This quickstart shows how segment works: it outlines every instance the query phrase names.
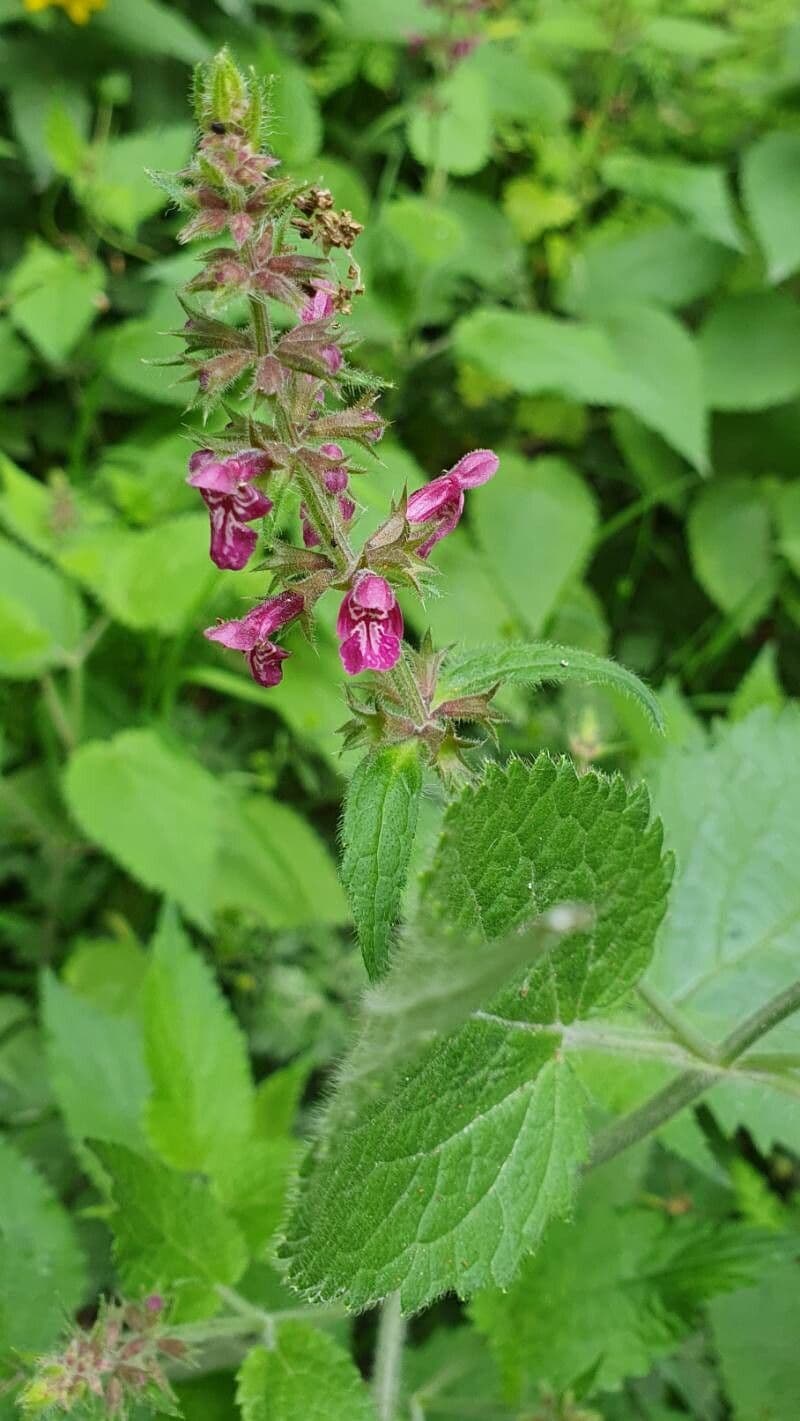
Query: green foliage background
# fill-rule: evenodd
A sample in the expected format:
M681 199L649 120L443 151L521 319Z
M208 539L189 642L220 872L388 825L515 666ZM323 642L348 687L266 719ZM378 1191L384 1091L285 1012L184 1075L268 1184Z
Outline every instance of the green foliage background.
M366 979L335 860L343 790L357 760L338 753L342 678L328 609L314 649L298 640L282 686L266 693L200 631L264 589L263 573L219 573L207 560L207 519L183 480L197 415L165 366L183 318L174 293L195 268L144 169L180 167L193 143L186 98L192 66L227 42L239 61L274 76L272 143L287 170L324 183L366 228L355 249L367 291L352 313L360 362L390 381L382 462L357 489L367 527L405 483L412 489L476 445L499 448L501 473L471 496L468 523L440 546L441 592L424 610L436 638L466 648L451 659L453 685L480 690L508 671L496 759L549 751L648 783L678 869L649 981L715 1041L797 969L799 903L792 854L800 824L800 481L800 29L793 0L507 0L481 16L482 44L442 80L408 37L433 31L437 15L418 0L111 0L81 28L59 10L0 0L0 726L0 932L0 1374L10 1377L57 1343L64 1318L112 1289L169 1291L179 1327L209 1319L226 1287L273 1313L298 1305L273 1264L299 1133L325 1094L325 1072L343 1051ZM413 1327L402 1404L409 1421L454 1416L670 1421L795 1421L800 1378L788 1317L798 1314L797 1105L738 1077L585 1189L573 1224L557 1221L521 1274L498 1264L467 1314L449 1297ZM366 1392L344 1349L368 1370L375 1321L350 1326L334 1310L321 1330L290 1319L273 1348L252 1350L237 1385L243 1421L373 1416ZM553 824L528 844L516 824L524 797L496 808L522 878L478 836L474 863L444 823L442 795L428 785L420 801L404 914L424 926L426 892L452 922L482 872L494 936L511 929ZM666 1066L577 1052L567 1068L522 1037L495 1068L531 1078L529 1129L548 1116L555 1075L570 1077L550 1212L568 1213L589 1119L614 1117L664 1081ZM511 643L538 638L615 658L658 689L667 727L662 738L620 684L563 683L561 669L516 663ZM416 761L395 768L389 789L361 781L344 826L346 887L381 878L353 823L388 803L411 825L420 785ZM416 1107L459 1068L480 1112L487 1050L467 1012L446 1017L460 1047L438 1043L415 1070ZM598 844L557 840L565 898L622 873L628 851L593 806ZM631 980L649 964L663 886L643 836L631 891ZM289 1238L295 1282L363 1304L375 1300L375 1273L355 1285L334 1247L323 1261ZM406 875L403 837L357 928L383 962ZM326 1164L366 1216L409 1193L396 1170L376 1202L345 1128ZM178 1387L188 1421L234 1415L233 1368L241 1354ZM454 1285L439 1257L407 1286L414 1306ZM395 1240L369 1264L397 1288ZM345 1255L352 1243L335 1199L329 1225ZM547 1220L517 1220L528 1249ZM800 1050L789 1022L770 1046ZM405 1040L415 998L394 1008ZM596 1002L616 1001L600 965ZM465 1160L444 1157L442 1178L458 1178ZM317 1379L293 1391L285 1372Z

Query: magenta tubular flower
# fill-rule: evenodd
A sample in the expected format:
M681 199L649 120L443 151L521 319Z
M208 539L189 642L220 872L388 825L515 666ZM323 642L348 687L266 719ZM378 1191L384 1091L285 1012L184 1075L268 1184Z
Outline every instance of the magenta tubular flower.
M391 586L385 579L369 571L359 573L352 587L343 600L338 616L336 629L340 644L340 657L347 674L354 675L365 669L387 671L392 669L400 657L403 631L403 618Z
M287 591L268 599L241 618L229 620L206 630L204 634L208 639L245 654L253 677L259 684L272 688L282 680L282 662L291 654L271 640L273 634L302 613L304 605L303 597L293 592Z
M329 283L317 282L314 295L301 310L300 314L302 322L307 323L331 317L336 312L332 294L334 289ZM321 355L333 375L339 371L343 362L342 352L338 346L333 343L322 348Z
M212 560L219 568L238 571L246 565L257 544L257 533L246 525L250 522L264 516L272 509L272 501L262 491L251 486L250 480L270 468L269 459L259 451L251 450L220 460L208 449L196 452L190 457L188 483L198 489L209 511L211 531L210 554Z
M491 450L476 450L464 456L446 473L431 481L408 498L407 517L410 524L433 524L430 534L417 550L418 557L427 558L435 544L455 529L463 512L465 491L488 481L498 469L500 459Z

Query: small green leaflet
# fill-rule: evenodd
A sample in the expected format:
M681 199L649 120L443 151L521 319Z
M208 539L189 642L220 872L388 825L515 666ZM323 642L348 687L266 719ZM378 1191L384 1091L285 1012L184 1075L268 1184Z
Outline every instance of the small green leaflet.
M342 826L343 854L342 875L349 897L368 974L373 981L380 978L387 968L391 932L397 917L414 839L422 781L422 768L416 743L409 742L399 746L389 746L364 759L356 769L347 791Z
M487 645L477 649L457 650L447 656L443 671L444 696L448 697L485 692L500 680L536 687L545 684L560 684L571 682L607 685L629 697L640 707L656 729L664 731L663 715L656 695L634 674L611 660L574 647L564 647L545 642Z
M147 1111L147 1128L152 1143L166 1162L179 1169L202 1171L214 1176L240 1154L254 1126L254 1094L245 1039L219 989L213 971L190 945L173 911L164 914L154 942L144 989L145 1050L154 1090Z
M285 1322L277 1330L274 1346L253 1348L247 1355L238 1374L237 1397L243 1421L376 1421L376 1412L368 1389L347 1352L326 1334L302 1322Z
M65 1320L84 1299L86 1283L84 1262L71 1219L32 1164L4 1140L0 1139L0 1360L0 1377L15 1348L29 1354L45 1350L56 1341Z
M544 754L532 765L492 766L478 787L466 790L449 809L431 870L424 883L419 927L433 945L437 923L464 935L463 952L490 954L490 944L535 914L566 903L584 903L595 913L593 925L565 939L523 977L517 961L505 963L515 983L498 997L491 971L487 969L485 1005L494 1009L426 1047L405 1066L371 1070L370 1053L380 1062L380 1032L366 1009L366 1032L345 1067L305 1169L283 1250L292 1283L309 1298L343 1299L361 1309L399 1288L404 1309L419 1308L449 1288L466 1295L491 1282L506 1287L550 1219L567 1211L587 1145L582 1089L559 1051L560 1022L616 1000L646 967L665 902L670 869L661 857L659 824L649 824L649 800L641 788L629 794L621 779L589 774L579 779L569 761L557 764ZM398 1023L403 1023L406 974L402 952L398 958ZM465 1009L469 1011L480 972L465 975ZM381 999L391 1003L394 968L390 968ZM431 1005L434 1030L441 996L434 988ZM442 981L441 963L430 969L433 981ZM529 1023L550 1024L550 1030L529 1029ZM454 935L445 960L456 951Z
M199 1175L181 1174L160 1163L117 1145L90 1141L92 1150L107 1178L107 1190L115 1207L109 1222L115 1237L114 1255L123 1288L133 1296L161 1290L175 1299L175 1319L184 1322L211 1316L218 1308L217 1285L233 1285L243 1273L248 1258L242 1234L211 1193L208 1183Z

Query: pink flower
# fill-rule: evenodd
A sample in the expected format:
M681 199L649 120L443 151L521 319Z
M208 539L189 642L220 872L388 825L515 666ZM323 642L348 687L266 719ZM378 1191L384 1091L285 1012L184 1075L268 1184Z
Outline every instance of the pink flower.
M392 589L385 579L369 571L361 571L342 602L337 620L337 635L340 641L340 656L347 674L354 675L365 669L388 671L397 663L401 653L401 639L403 632L403 618Z
M328 283L318 283L317 288L313 296L300 311L301 320L305 323L331 318L335 312L333 293L334 288ZM332 374L336 374L343 364L343 358L340 348L334 343L321 348L321 355Z
M250 480L271 468L269 457L257 450L248 450L224 459L217 458L210 449L195 451L190 460L187 482L198 489L209 511L211 531L210 554L212 561L220 568L239 571L246 565L257 543L257 533L245 525L250 522L266 515L273 506L268 496L250 485Z
M371 409L361 410L359 415L359 419L362 424L367 427L365 431L365 437L371 442L379 442L383 437L385 430L385 425L379 414Z
M273 634L302 613L304 605L303 598L297 593L285 591L259 605L241 618L223 622L205 631L206 637L227 647L245 653L253 678L264 687L276 686L282 679L282 661L292 654L270 640Z
M434 524L428 537L417 550L418 557L426 558L437 542L455 529L463 512L465 491L488 481L498 469L499 459L491 450L476 450L464 456L448 472L433 480L410 496L407 507L407 517L410 524L422 524L430 522Z

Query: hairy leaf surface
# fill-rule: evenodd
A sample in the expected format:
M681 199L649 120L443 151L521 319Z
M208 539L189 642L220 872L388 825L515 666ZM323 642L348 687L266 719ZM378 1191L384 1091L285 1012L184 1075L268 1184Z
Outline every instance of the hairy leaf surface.
M494 766L450 808L424 891L419 925L423 935L443 922L455 936L431 974L435 983L464 933L463 953L492 955L496 940L534 914L573 901L590 907L594 924L565 938L513 986L497 994L498 981L489 970L483 979L491 1012L423 1050L409 1065L381 1072L381 1034L368 999L365 1032L345 1067L304 1174L284 1248L293 1284L309 1296L342 1297L359 1309L399 1288L405 1309L418 1308L449 1287L467 1295L490 1281L506 1286L550 1219L568 1210L586 1145L582 1092L559 1050L559 1022L616 999L646 967L664 904L669 872L661 857L659 825L650 825L647 795L593 773L579 779L571 765L542 756L532 765ZM401 1024L411 997L401 952L395 989L391 970L379 1001L390 1002L396 989ZM454 1011L463 981L468 1010L481 973L460 975L454 964ZM514 976L520 958L503 961L502 972ZM434 987L431 1020L436 1024L440 994ZM533 1022L557 1025L547 1032L527 1029ZM507 941L497 947L500 958L512 949Z
M448 695L472 694L488 690L499 680L536 687L546 684L562 684L570 682L606 685L631 698L642 710L656 728L663 729L663 716L657 696L633 673L613 661L576 647L560 646L547 642L490 645L468 650L458 649L447 657L443 673Z
M579 778L571 762L542 754L530 765L514 760L507 767L491 766L480 786L468 788L447 813L437 851L424 884L423 919L428 922L442 921L481 934L490 941L529 915L565 902L584 903L594 911L594 927L561 945L530 973L526 984L503 997L502 1012L520 1020L566 1023L595 1009L612 1005L639 978L651 959L655 934L664 912L670 872L661 854L661 827L650 821L650 803L644 787L628 792L621 778L591 772Z
M410 742L399 746L388 746L362 760L354 774L347 791L342 826L343 854L342 875L348 894L367 971L372 980L380 978L387 968L391 932L397 917L414 839L423 775L416 743Z

